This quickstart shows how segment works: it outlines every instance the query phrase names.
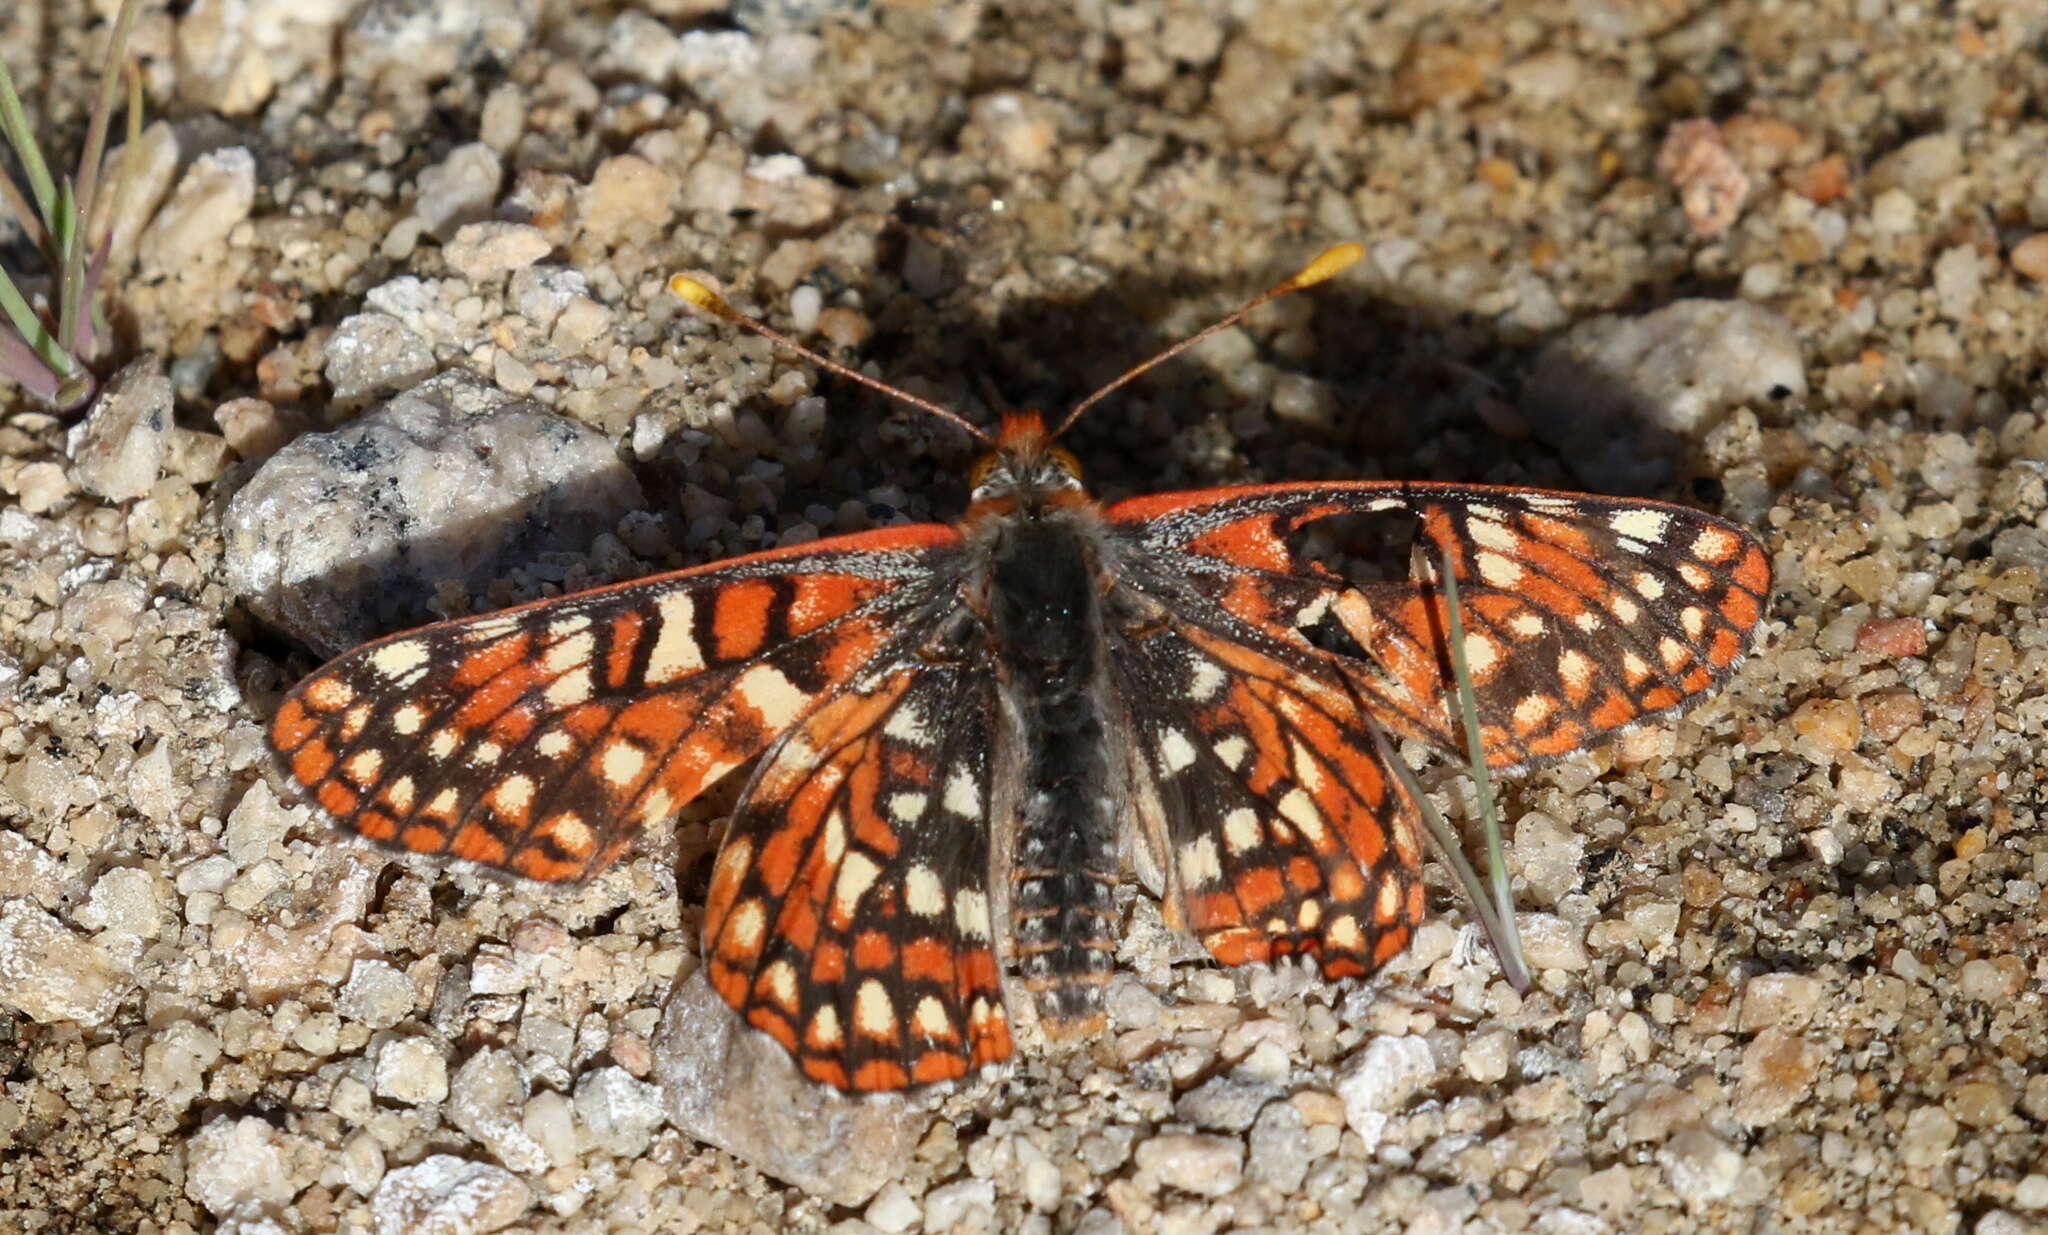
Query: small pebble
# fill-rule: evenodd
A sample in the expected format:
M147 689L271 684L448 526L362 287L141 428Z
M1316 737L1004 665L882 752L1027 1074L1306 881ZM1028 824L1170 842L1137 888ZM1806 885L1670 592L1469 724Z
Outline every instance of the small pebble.
M1244 1146L1237 1138L1185 1133L1162 1133L1141 1142L1135 1150L1137 1168L1152 1173L1165 1186L1205 1196L1223 1196L1236 1189L1242 1177Z

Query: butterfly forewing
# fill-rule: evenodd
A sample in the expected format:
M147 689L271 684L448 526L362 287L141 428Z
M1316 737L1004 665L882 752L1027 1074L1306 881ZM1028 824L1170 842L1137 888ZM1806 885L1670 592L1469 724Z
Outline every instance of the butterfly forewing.
M331 816L370 839L418 852L451 854L538 879L581 879L602 870L649 823L667 818L725 772L753 757L874 658L929 599L936 568L958 551L952 529L926 524L816 543L421 629L357 649L331 662L295 688L272 721L271 739L293 775Z
M1679 709L1710 691L1740 664L1762 615L1771 573L1762 548L1747 531L1718 518L1672 504L1498 487L1357 482L1267 486L1132 499L1106 511L1154 574L1175 568L1232 618L1272 639L1306 647L1316 625L1334 622L1368 659L1333 657L1389 729L1459 752L1444 600L1433 564L1447 554L1460 583L1466 654L1489 764L1524 767L1573 753L1634 724ZM1296 565L1287 537L1318 518L1381 511L1404 511L1419 520L1420 572L1408 582L1350 585Z

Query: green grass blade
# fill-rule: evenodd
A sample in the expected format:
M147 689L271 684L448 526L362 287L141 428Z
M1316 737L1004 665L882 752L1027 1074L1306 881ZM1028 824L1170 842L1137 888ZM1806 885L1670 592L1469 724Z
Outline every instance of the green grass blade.
M49 225L57 205L56 188L36 142L8 70L0 62L0 135L13 147L28 179L42 224Z
M0 313L4 315L25 344L49 371L63 380L78 376L79 367L76 361L59 343L57 338L30 306L4 271L0 271Z

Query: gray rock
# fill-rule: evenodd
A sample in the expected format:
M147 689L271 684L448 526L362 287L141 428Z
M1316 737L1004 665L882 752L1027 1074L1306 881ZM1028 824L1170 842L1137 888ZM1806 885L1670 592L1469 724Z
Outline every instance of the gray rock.
M1247 1168L1252 1177L1284 1194L1291 1194L1300 1188L1313 1158L1305 1118L1297 1106L1285 1101L1274 1101L1263 1108L1250 1128Z
M482 142L472 142L454 149L439 163L423 169L418 176L419 197L413 208L427 231L442 240L452 239L464 225L484 221L492 214L504 172L497 153Z
M147 354L131 362L110 379L90 413L67 436L67 452L72 460L71 475L82 489L111 501L126 501L146 496L161 472L173 429L173 391L156 356Z
M288 1160L286 1136L260 1117L220 1115L200 1129L186 1146L186 1194L218 1216L246 1206L279 1206L289 1201L298 1189Z
M1175 1103L1175 1118L1200 1128L1239 1133L1252 1126L1262 1107L1285 1093L1279 1085L1249 1081L1232 1076L1216 1076L1182 1095Z
M931 1120L928 1098L921 1095L848 1096L803 1078L786 1052L765 1035L743 1027L699 970L680 983L668 1001L654 1047L656 1073L665 1093L670 1121L685 1134L728 1151L751 1165L835 1205L861 1206L886 1183L901 1176Z
M1808 382L1797 336L1781 316L1743 301L1682 300L1638 317L1600 316L1581 323L1543 349L1519 407L1535 433L1565 453L1575 470L1591 487L1642 492L1669 482L1687 446L1734 406L1806 393Z
M491 1151L496 1160L517 1171L532 1172L547 1170L551 1156L523 1124L528 1087L510 1053L485 1047L463 1063L452 1079L446 1114L448 1121Z
M427 344L396 318L380 312L354 314L341 322L326 343L324 373L337 403L352 405L372 396L400 389L425 380L434 373L435 360Z
M428 601L442 581L459 580L476 589L547 551L582 548L643 502L638 485L604 436L531 403L515 400L471 374L439 374L335 432L301 436L271 457L229 504L225 517L227 576L255 613L325 654L335 654L375 635L430 619Z
M91 1027L110 1018L133 985L133 977L105 948L77 933L56 918L24 900L0 904L0 1003L14 1008L39 1023L70 1021Z
M369 1201L377 1235L479 1235L506 1227L524 1213L532 1199L529 1189L517 1176L499 1166L469 1161L442 1153L386 1174Z
M1368 1155L1375 1149L1393 1112L1401 1110L1415 1093L1436 1078L1438 1069L1424 1038L1418 1035L1382 1035L1375 1036L1344 1065L1335 1090L1345 1106L1346 1122L1363 1140Z
M342 1016L376 1029L387 1028L396 1024L410 1013L418 994L411 979L390 964L381 960L360 959L355 961L349 978L338 994L335 1008Z
M659 1088L640 1081L618 1066L598 1068L581 1078L575 1089L575 1105L597 1146L621 1157L636 1157L643 1153L664 1116Z
M375 0L363 6L345 32L342 42L343 68L348 79L370 81L388 73L422 81L439 80L490 59L503 59L530 45L534 15L539 7L528 0Z

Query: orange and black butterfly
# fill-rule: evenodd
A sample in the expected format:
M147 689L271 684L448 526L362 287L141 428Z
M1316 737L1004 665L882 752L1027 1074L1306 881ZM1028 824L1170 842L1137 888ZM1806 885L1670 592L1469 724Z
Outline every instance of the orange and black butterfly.
M728 772L758 758L718 855L702 935L709 981L746 1023L779 1041L809 1077L844 1090L894 1090L955 1078L1012 1053L1005 987L1032 1001L1051 1034L1098 1028L1118 932L1113 893L1128 864L1163 891L1167 917L1226 965L1305 956L1333 980L1368 975L1401 951L1426 912L1417 807L1376 751L1372 726L1457 751L1444 594L1431 570L1403 582L1353 583L1295 558L1287 538L1316 519L1365 512L1405 512L1459 583L1464 641L1488 764L1527 769L1699 700L1740 663L1762 615L1771 573L1759 543L1739 526L1679 505L1509 487L1370 481L1265 484L1096 502L1057 437L1083 409L1156 359L1087 400L1051 433L1036 413L1009 414L993 436L938 406L889 390L989 443L960 522L902 526L802 544L399 634L340 656L300 684L277 712L270 738L294 777L335 820L376 841L555 881L589 878ZM1358 255L1344 245L1239 310L1326 278ZM672 285L700 308L786 341L687 278ZM797 347L836 373L880 384Z

